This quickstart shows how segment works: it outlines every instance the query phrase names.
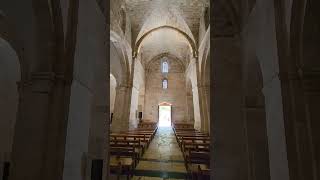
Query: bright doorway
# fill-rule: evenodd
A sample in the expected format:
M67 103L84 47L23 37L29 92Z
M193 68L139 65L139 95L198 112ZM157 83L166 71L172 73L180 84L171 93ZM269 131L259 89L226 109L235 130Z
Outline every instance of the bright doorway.
M158 126L161 127L171 127L171 116L172 114L171 109L171 105L169 104L160 104L159 107L159 122Z

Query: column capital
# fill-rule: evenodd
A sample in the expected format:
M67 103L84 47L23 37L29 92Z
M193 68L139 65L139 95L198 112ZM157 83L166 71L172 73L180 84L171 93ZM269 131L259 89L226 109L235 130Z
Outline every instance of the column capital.
M55 78L55 73L51 72L33 72L35 73L31 73L31 75L29 79L19 81L18 83L17 81L18 91L20 92L25 88L30 87L32 92L41 93L49 93L51 90L54 84Z
M58 82L62 82L64 84L70 84L71 86L72 80L67 80L64 72L32 72L28 79L25 79L17 82L18 91L20 91L27 87L31 87L32 91L32 92L45 93L49 93L54 85L54 84Z
M132 84L121 84L117 86L116 89L117 90L124 90L129 89L133 87Z
M307 70L302 70L301 74L303 85L304 90L308 93L319 93L320 91L320 69L309 69Z

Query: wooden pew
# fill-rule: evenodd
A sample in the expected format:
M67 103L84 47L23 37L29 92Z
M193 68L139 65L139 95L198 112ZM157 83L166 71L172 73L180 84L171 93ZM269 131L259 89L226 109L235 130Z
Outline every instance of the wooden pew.
M140 143L140 144L142 148L144 148L143 150L148 147L148 146L151 141L151 135L149 134L144 134L128 133L114 133L110 135L110 139L119 140L123 140L121 139L128 140L126 139L131 140L129 139L138 140L142 141Z
M110 169L111 173L116 174L118 179L119 179L122 174L128 175L127 176L127 180L128 180L133 176L134 162L135 156L134 147L111 147L110 150L110 156L111 154L110 161Z
M110 159L110 163L111 173L116 173L119 179L121 174L126 174L129 180L132 175L134 169L138 163L140 158L143 154L153 138L156 133L157 129L157 123L152 122L148 123L143 122L139 124L137 129L132 130L118 133L110 133L110 150L111 148L110 155L111 155Z
M111 139L110 142L110 147L116 149L116 148L120 148L122 150L127 149L132 150L133 148L133 152L132 153L134 154L133 159L134 165L137 165L138 162L143 153L143 147L141 145L140 140L126 139Z
M199 131L193 128L193 125L180 123L176 123L178 124L173 124L173 127L172 127L179 145L181 149L185 162L186 168L191 179L210 179L210 138L208 134Z
M188 158L186 160L186 166L189 176L193 180L209 180L210 178L210 152L201 152L191 151L189 154Z

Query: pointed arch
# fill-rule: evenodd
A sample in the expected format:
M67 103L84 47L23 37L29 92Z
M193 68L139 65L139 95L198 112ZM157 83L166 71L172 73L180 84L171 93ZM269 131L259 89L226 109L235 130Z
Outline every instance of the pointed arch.
M195 42L192 39L187 33L178 28L172 26L164 25L152 29L146 32L138 39L137 40L134 49L134 57L136 57L140 52L140 48L144 39L150 35L153 32L157 31L161 29L169 29L177 32L182 35L182 36L186 38L186 39L189 43L191 50L192 53L194 57L197 57L198 55L198 53Z

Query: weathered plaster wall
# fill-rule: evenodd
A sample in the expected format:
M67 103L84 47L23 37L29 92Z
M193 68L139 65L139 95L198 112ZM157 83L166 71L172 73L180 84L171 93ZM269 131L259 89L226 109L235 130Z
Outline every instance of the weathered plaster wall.
M162 81L163 77L160 70L160 59L151 62L150 69L146 73L146 91L145 98L144 119L146 119L154 121L158 121L158 104L162 102L167 102L172 104L172 122L183 121L186 119L186 113L187 109L186 102L186 85L184 73L183 66L179 64L179 61L170 59L169 60L168 89L162 89Z

